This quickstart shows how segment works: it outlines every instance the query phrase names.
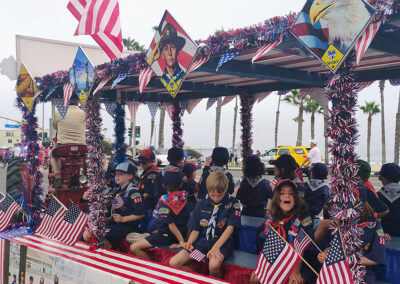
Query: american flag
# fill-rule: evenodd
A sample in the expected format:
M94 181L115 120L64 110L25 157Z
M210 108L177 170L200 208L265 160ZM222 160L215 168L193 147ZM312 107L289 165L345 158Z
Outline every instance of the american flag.
M57 84L56 86L52 87L48 92L45 98L46 99L47 99L53 94L51 93L55 93L53 92L58 88Z
M356 53L356 58L357 64L359 64L362 58L376 34L379 29L381 22L379 21L377 22L373 22L365 29L363 33L358 40L356 46L355 45Z
M8 228L13 217L16 212L19 208L19 206L11 197L7 195L2 201L0 204L0 232L4 231Z
M364 89L370 86L373 82L374 81L370 81L368 82L360 82L356 83L356 87L358 90L358 92L360 92Z
M237 96L234 95L232 96L228 96L224 97L223 101L222 102L221 106L225 106L224 105L229 103L231 101Z
M6 240L0 238L0 284L1 284L5 283L3 282L5 277L4 277L5 275L3 274L8 273L8 272L9 271L5 272L4 268L5 268L4 262L5 264L5 256L6 244Z
M69 106L70 105L67 105L65 106L62 98L54 98L53 97L52 102L56 107L62 118L63 119L64 119L67 113Z
M277 233L272 230L270 230L267 235L264 244L263 248L259 256L257 265L255 269L255 273L262 284L271 283L284 283L288 277L289 277L300 258L293 248L280 237Z
M256 53L253 57L252 59L252 63L253 63L259 59L261 57L270 51L274 48L283 41L281 40L273 42L264 45L260 47Z
M162 105L167 113L168 113L169 117L172 119L173 104L169 102L164 102Z
M93 95L97 93L101 88L103 88L112 77L110 76L109 76L105 78L101 81L100 82L96 88L93 93Z
M206 110L207 110L219 99L215 97L216 98L208 98L207 104L206 106Z
M119 196L115 198L112 201L112 209L115 210L120 208L124 205L123 198L122 200L121 196Z
M4 198L5 196L1 193L0 194L0 203Z
M119 83L127 77L130 75L127 73L121 73L123 74L119 74L113 81L111 88L112 89Z
M62 219L67 211L64 205L60 203L57 199L53 198L52 198L47 208L43 218L35 231L36 233L44 236L51 237L54 233L55 229L59 228Z
M281 96L282 95L284 95L290 92L292 90L280 90L280 92L279 90L277 94Z
M196 260L198 262L202 262L205 258L207 256L200 251L196 249L192 251L189 256L190 258Z
M73 203L72 203L62 219L60 226L58 226L57 230L54 235L53 238L67 244L71 245L75 244L82 232L86 225L88 221L88 217Z
M154 73L150 67L147 67L140 70L139 79L139 89L140 93L142 93L151 79L154 75Z
M159 103L157 102L148 102L146 103L149 109L152 119L153 120L154 120L158 109Z
M264 93L260 93L257 98L257 103L259 103L271 94L273 92L262 92Z
M390 84L393 86L399 86L400 84L400 78L396 79L389 79Z
M338 230L337 230L331 243L331 245L328 253L316 283L318 284L339 283L353 283L351 271L349 269L347 261L344 254L342 242Z
M131 102L127 102L127 104L129 111L131 115L131 120L134 121L132 120L136 119L136 114L138 110L139 106L141 103L137 101L133 101Z
M111 59L118 58L121 56L123 48L122 37L119 15L119 5L117 0L101 1L103 0L70 0L67 6L68 9L79 22L79 24L74 35L91 35L93 38Z
M199 99L193 99L189 101L187 106L186 109L189 114L191 114L195 107L200 103L202 99L201 98Z
M106 101L107 102L103 102L105 106L106 111L113 117L114 117L115 110L117 106L116 102L112 102Z
M73 86L68 82L69 83L65 83L63 87L63 96L64 106L67 106L72 95L74 91Z
M224 54L223 54L220 59L217 66L216 71L218 71L221 66L225 63L229 61L235 57L240 53L238 52L232 52Z
M301 229L297 234L295 238L294 239L293 246L294 244L294 249L301 255L303 255L303 253L307 247L311 244L311 240L309 236Z
M204 64L209 60L210 56L205 56L207 57L204 57L200 59L196 59L192 64L188 72L189 73L194 71L200 67Z

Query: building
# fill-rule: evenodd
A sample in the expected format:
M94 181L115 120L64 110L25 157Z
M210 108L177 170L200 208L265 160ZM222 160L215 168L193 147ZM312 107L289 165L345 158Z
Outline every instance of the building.
M7 147L11 148L14 147L14 144L23 142L22 141L22 134L20 129L8 129L4 130L0 130L0 147ZM44 129L44 136L45 138L50 137L50 130L48 129ZM42 131L41 127L40 129L37 129L40 137L42 132Z

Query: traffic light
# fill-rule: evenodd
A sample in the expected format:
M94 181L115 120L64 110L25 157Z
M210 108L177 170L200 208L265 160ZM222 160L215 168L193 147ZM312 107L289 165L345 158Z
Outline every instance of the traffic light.
M132 128L129 128L128 131L128 136L131 137L132 137Z
M136 126L135 129L135 137L139 138L140 136L140 126Z

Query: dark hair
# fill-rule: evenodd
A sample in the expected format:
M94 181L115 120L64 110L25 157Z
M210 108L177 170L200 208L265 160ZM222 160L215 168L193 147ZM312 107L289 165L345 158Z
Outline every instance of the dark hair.
M167 185L165 186L165 190L168 192L175 192L181 189L182 185L182 182L179 186L173 185Z
M282 180L284 179L288 179L293 180L299 177L295 171L295 170L284 168L280 168L279 166L275 165L278 168L279 172L279 176Z
M171 165L178 167L179 167L180 164L183 158L178 160L173 160L169 158L167 158L167 159Z
M359 222L361 222L365 221L369 218L373 217L374 215L374 211L372 207L370 206L368 202L364 202L360 208L359 212L360 212L359 218Z
M283 213L283 212L279 205L279 196L280 190L276 190L272 198L269 210L271 213L273 220L273 222L279 222L283 219L291 215L295 218L299 218L306 212L308 207L305 201L302 199L300 197L297 190L293 189L293 194L295 205L291 211L287 214Z
M73 94L70 99L69 101L69 105L78 105L80 100L79 99L75 94Z
M245 177L250 177L248 178L260 176L265 174L265 167L264 163L260 162L262 163L252 164L243 164L243 173Z

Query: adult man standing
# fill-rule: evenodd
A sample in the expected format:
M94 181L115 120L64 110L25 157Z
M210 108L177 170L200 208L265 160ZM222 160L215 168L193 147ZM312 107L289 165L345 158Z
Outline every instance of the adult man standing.
M310 139L310 145L311 149L308 154L308 155L300 167L302 168L305 164L306 166L310 165L312 166L313 164L321 162L321 156L320 149L316 146L318 145L318 141L316 139L312 139L311 141Z

